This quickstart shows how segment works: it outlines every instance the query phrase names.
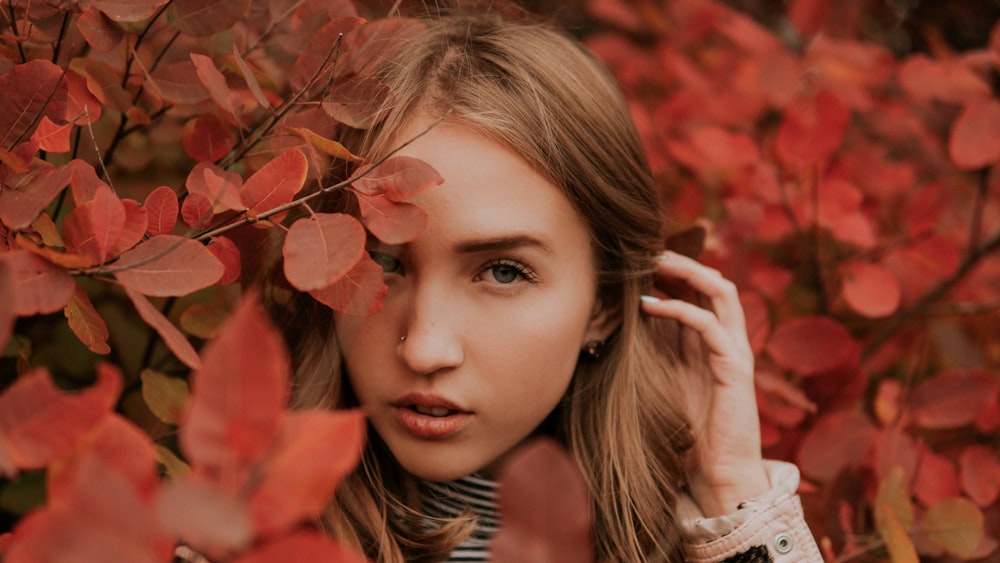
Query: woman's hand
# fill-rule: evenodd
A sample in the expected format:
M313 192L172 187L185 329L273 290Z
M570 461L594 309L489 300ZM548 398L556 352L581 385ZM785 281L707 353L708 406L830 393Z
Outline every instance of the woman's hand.
M657 262L655 285L657 300L643 298L642 310L649 315L676 320L680 326L680 353L684 362L695 369L709 369L712 384L704 411L691 413L695 434L695 444L689 480L692 495L707 517L733 513L742 501L759 496L771 488L762 461L760 430L754 387L754 358L747 335L744 315L735 285L716 271L680 254L666 251Z

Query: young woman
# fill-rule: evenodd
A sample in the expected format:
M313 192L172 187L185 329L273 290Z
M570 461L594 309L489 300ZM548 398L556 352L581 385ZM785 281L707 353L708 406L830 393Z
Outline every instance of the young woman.
M793 466L762 461L753 385L753 360L735 287L719 274L686 257L663 251L664 226L657 193L622 97L602 67L576 43L545 27L508 23L491 15L439 17L380 68L377 75L396 95L372 129L357 139L353 149L372 158L381 155L437 123L400 152L434 165L446 181L413 200L429 214L429 228L413 242L395 247L371 238L368 251L383 268L389 291L381 311L369 317L334 315L308 298L286 304L285 325L298 362L296 402L299 406L363 407L370 418L369 444L360 468L341 485L323 521L333 535L360 548L375 562L486 560L490 535L502 524L491 502L497 470L516 447L535 435L551 435L564 445L583 473L593 500L593 538L598 561L821 561L795 495L799 475ZM670 288L682 285L696 292L693 301L672 298Z

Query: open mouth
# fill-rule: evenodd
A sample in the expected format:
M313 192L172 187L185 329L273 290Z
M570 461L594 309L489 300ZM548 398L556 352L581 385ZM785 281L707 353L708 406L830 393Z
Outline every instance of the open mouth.
M440 406L432 406L410 405L408 408L420 414L435 417L446 417L459 412L459 411Z

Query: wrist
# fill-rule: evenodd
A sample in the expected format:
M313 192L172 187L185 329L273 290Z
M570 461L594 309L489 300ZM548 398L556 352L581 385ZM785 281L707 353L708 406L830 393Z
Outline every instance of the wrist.
M729 474L732 476L716 476L708 479L705 475L699 475L689 481L689 486L692 497L701 509L705 516L710 518L732 513L739 509L742 502L756 498L766 493L771 488L771 484L762 461L742 466L740 470Z

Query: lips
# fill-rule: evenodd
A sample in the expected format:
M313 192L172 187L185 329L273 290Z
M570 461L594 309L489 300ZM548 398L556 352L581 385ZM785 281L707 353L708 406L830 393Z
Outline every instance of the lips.
M406 395L392 403L397 422L408 432L418 438L425 439L445 439L461 431L470 420L472 413L450 401L437 396L417 394Z

